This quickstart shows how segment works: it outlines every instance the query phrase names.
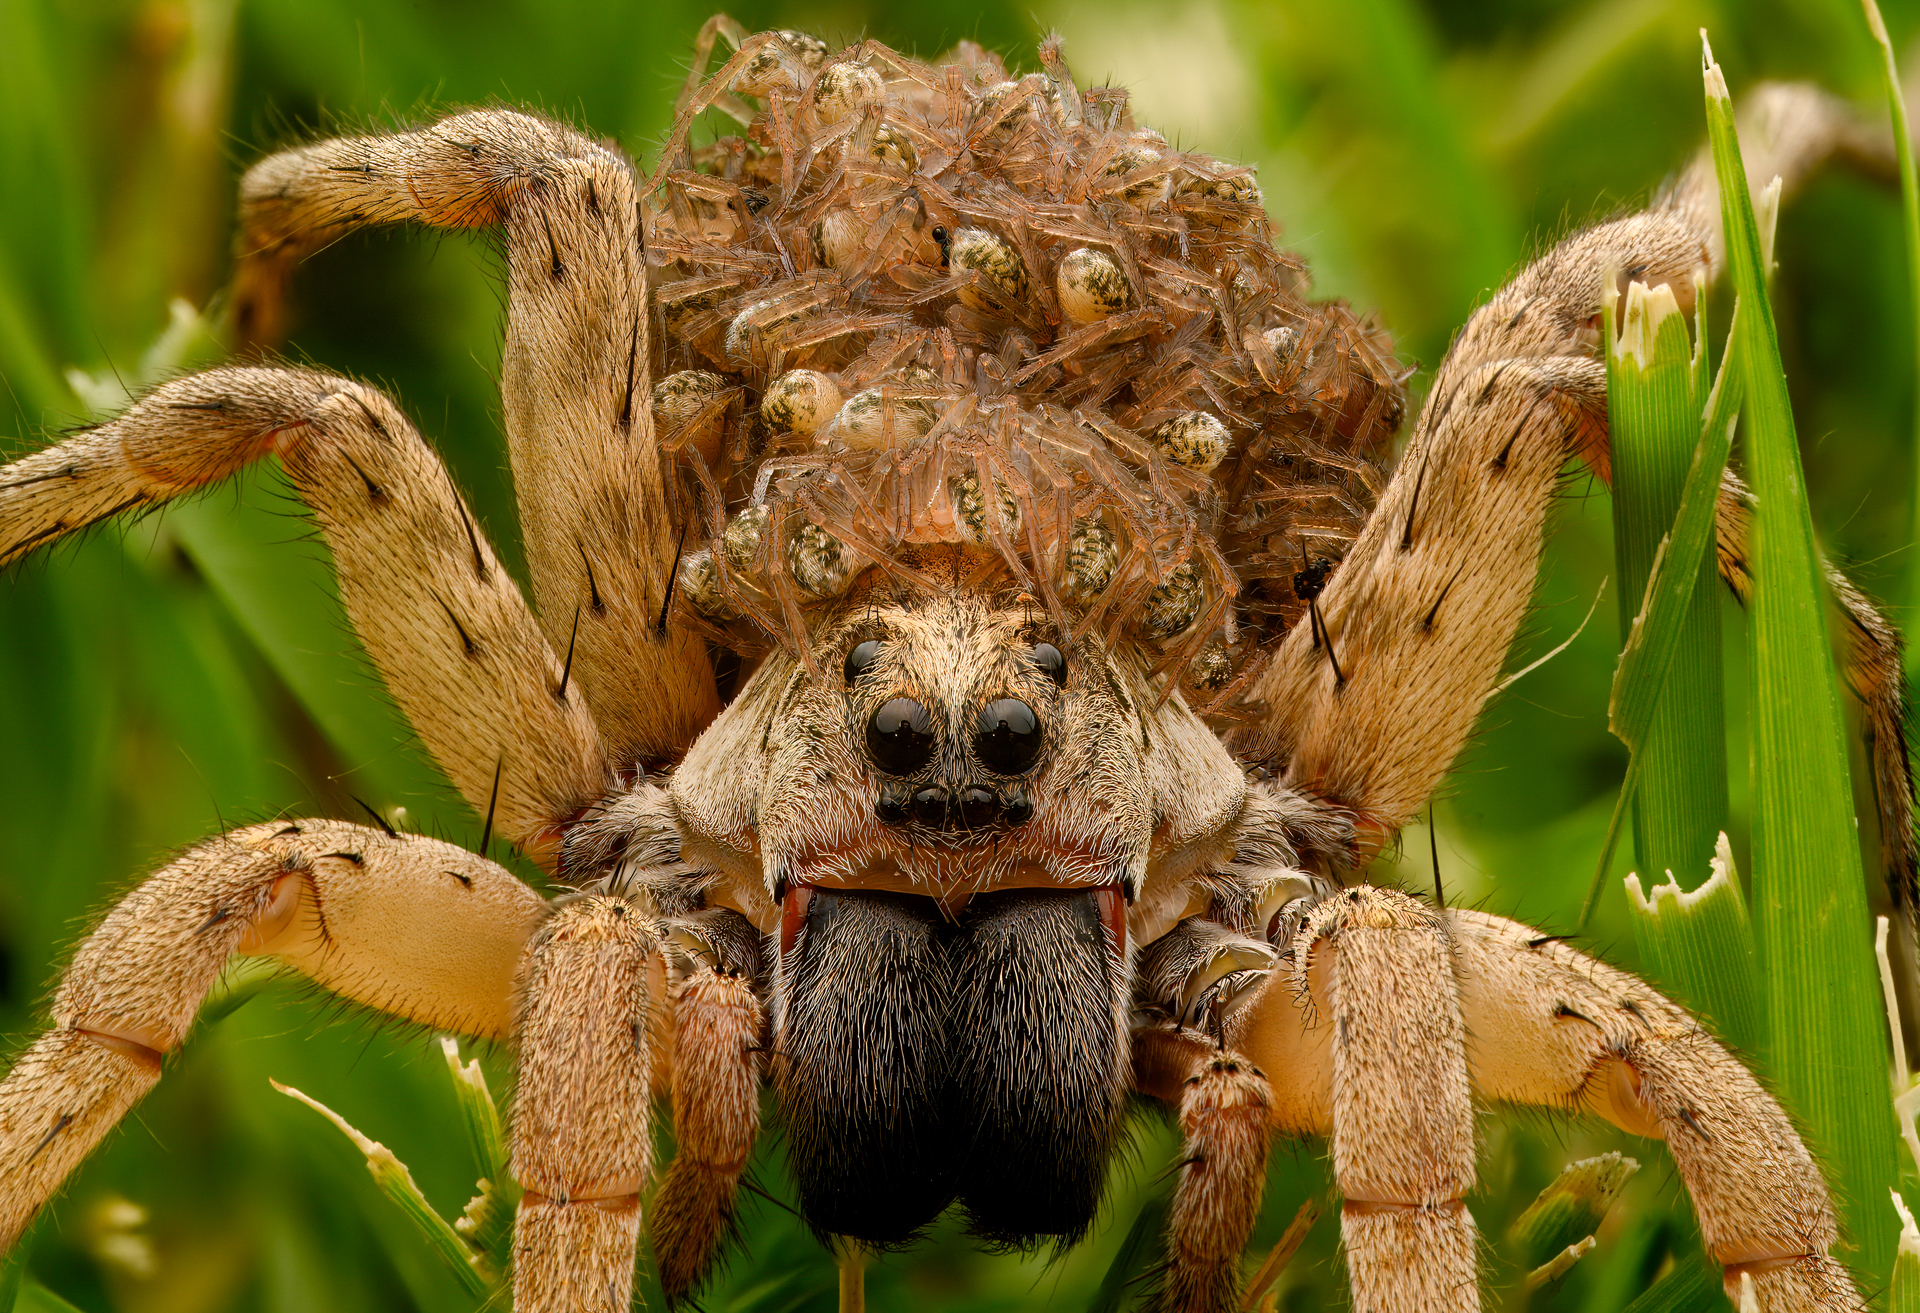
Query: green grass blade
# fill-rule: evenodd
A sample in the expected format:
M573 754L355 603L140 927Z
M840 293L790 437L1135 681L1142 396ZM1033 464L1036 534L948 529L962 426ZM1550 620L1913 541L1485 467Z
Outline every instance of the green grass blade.
M1700 1260L1680 1259L1673 1268L1627 1306L1623 1313L1718 1313L1728 1307L1717 1269Z
M1514 1222L1509 1232L1521 1265L1530 1269L1539 1268L1596 1231L1629 1179L1639 1170L1639 1163L1616 1152L1569 1163Z
M1900 1221L1900 1229L1888 1301L1889 1313L1920 1313L1920 1229L1916 1229L1914 1217L1898 1193L1892 1193L1892 1204Z
M1640 789L1633 802L1635 850L1639 868L1656 878L1665 871L1693 875L1706 869L1726 815L1727 799L1718 598L1712 586L1716 565L1709 540L1678 542L1671 533L1701 436L1704 339L1696 349L1673 289L1630 283L1622 316L1607 312L1606 323L1620 322L1620 332L1606 332L1615 543L1623 635L1633 636L1656 560L1664 556L1663 573L1692 572L1686 605L1672 618L1672 652L1659 679L1635 671L1646 682L1647 724L1627 743L1641 760Z
M1636 797L1645 762L1637 746L1645 742L1658 708L1661 692L1681 643L1683 626L1693 613L1694 594L1703 572L1664 569L1665 559L1691 560L1708 551L1715 535L1717 502L1743 387L1742 382L1741 310L1736 302L1726 355L1705 406L1706 412L1669 535L1654 554L1639 613L1632 621L1615 672L1609 704L1609 728L1632 752L1603 849L1578 920L1581 928L1589 924L1611 862L1621 819ZM1704 360L1696 354L1696 372Z
M49 1290L38 1282L29 1278L22 1285L16 1302L13 1307L14 1313L83 1313L76 1306Z
M1717 1034L1745 1054L1759 1053L1765 1044L1765 1017L1756 948L1748 909L1724 833L1718 839L1709 879L1689 892L1675 880L1643 892L1638 875L1629 875L1626 882L1642 961L1679 1002L1710 1020Z
M1909 278L1909 310L1916 319L1913 344L1916 355L1916 378L1920 378L1920 184L1916 180L1916 169L1908 117L1893 46L1876 0L1860 0L1869 28L1882 56L1883 75L1903 201L1903 226ZM1914 540L1920 542L1920 462L1916 462L1916 483L1913 506ZM1920 558L1912 565L1911 603L1920 607ZM1910 640L1906 655L1910 679L1920 657L1920 650ZM1920 406L1916 406L1913 418L1915 451L1920 453Z
M365 1136L332 1110L298 1090L274 1082L274 1088L317 1111L343 1132L365 1156L368 1170L382 1191L417 1228L473 1296L488 1294L500 1281L483 1255L477 1252L458 1231L432 1208L415 1182L410 1170L387 1147Z
M457 1040L443 1035L440 1043L452 1077L455 1091L477 1167L489 1179L499 1181L506 1175L507 1157L499 1112L478 1060L461 1063Z
M1704 68L1708 124L1721 195L1728 259L1740 299L1747 399L1749 472L1757 501L1750 558L1756 580L1749 624L1752 680L1753 891L1775 1090L1803 1126L1836 1191L1842 1229L1857 1242L1860 1267L1877 1273L1890 1270L1896 1235L1883 1199L1895 1182L1896 1129L1883 1092L1888 1054L1871 948L1856 816L1824 614L1823 573L1817 558L1795 431L1765 277L1758 230L1724 79L1708 48Z

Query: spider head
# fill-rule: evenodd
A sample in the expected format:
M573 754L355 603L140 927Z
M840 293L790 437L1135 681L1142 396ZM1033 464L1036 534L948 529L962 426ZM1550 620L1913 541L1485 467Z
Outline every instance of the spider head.
M687 862L719 873L707 896L751 916L777 946L774 975L775 1064L793 1167L807 1215L819 1229L885 1244L906 1239L957 1198L975 1231L1003 1244L1079 1235L1092 1218L1123 1115L1128 944L1186 902L1185 872L1217 860L1246 798L1242 773L1177 696L1162 701L1150 677L1152 655L1093 633L1071 640L1012 586L979 586L984 551L923 550L914 565L935 587L867 580L811 629L810 661L771 655L680 767L672 789Z
M1146 873L1153 834L1141 701L1151 696L1111 648L1095 637L1070 642L1029 602L958 590L917 597L858 598L816 634L812 674L796 662L766 729L756 837L765 892L777 902L794 886L893 891L931 897L954 914L975 894L1010 888L1108 888L1132 898Z

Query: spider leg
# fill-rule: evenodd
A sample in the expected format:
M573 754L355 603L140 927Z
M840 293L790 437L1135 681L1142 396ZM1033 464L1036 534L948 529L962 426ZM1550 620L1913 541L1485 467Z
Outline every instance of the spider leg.
M1423 806L1465 739L1498 675L1530 596L1548 507L1569 447L1605 441L1604 365L1584 356L1501 357L1469 367L1445 366L1398 473L1317 603L1318 623L1291 630L1251 691L1268 716L1233 744L1241 757L1285 764L1285 787L1354 811L1364 856Z
M1336 1182L1344 1198L1340 1223L1356 1310L1477 1310L1476 1227L1463 1199L1475 1179L1475 1150L1462 1015L1445 927L1434 911L1398 893L1360 887L1327 900L1313 911L1296 940L1297 952L1325 977L1314 993L1338 1042L1331 1046L1332 1149Z
M1363 858L1419 811L1454 759L1495 683L1532 591L1549 502L1566 458L1577 455L1602 478L1609 478L1604 365L1593 357L1606 269L1671 288L1690 305L1694 270L1709 268L1719 240L1717 207L1699 199L1712 180L1694 169L1657 209L1576 234L1539 259L1470 318L1444 361L1399 468L1352 548L1317 600L1317 623L1293 629L1251 691L1266 720L1234 743L1242 757L1284 763L1287 786L1355 810ZM1912 777L1905 743L1899 636L1843 574L1827 570L1849 624L1848 678L1867 708L1887 871L1896 906L1911 917L1919 858L1912 832ZM1838 131L1827 120L1802 124L1780 108L1760 164L1800 178ZM1737 594L1746 596L1747 496L1736 477L1721 492L1718 530L1720 571Z
M204 842L147 879L116 906L79 948L54 997L51 1028L20 1056L0 1085L0 1251L10 1246L67 1175L160 1077L164 1057L181 1045L208 991L234 954L268 954L347 998L415 1022L500 1039L510 1032L513 975L524 944L545 912L545 900L489 860L443 842L328 820L264 823Z
M199 490L268 453L276 453L327 537L347 612L387 686L450 779L477 810L497 814L502 833L540 860L549 856L561 826L604 789L610 775L592 717L542 636L512 578L501 567L438 459L394 403L375 389L345 379L294 369L223 368L166 383L116 418L0 470L0 562L114 514Z
M1765 1313L1852 1313L1865 1307L1844 1268L1829 1254L1838 1232L1825 1183L1787 1117L1749 1072L1689 1015L1638 980L1517 923L1473 910L1432 910L1399 893L1359 886L1316 906L1292 944L1292 971L1275 971L1228 1017L1226 1039L1275 1074L1274 1127L1294 1134L1332 1134L1356 1309L1477 1308L1471 1220L1457 1201L1473 1181L1473 1143L1468 1090L1480 1098L1594 1112L1633 1133L1665 1139L1693 1199L1707 1251L1725 1267L1728 1292L1738 1303L1743 1279L1750 1279Z
M640 1194L651 1174L650 1105L666 1074L656 1064L666 1032L660 927L634 903L604 895L582 895L563 902L530 943L522 965L517 1033L521 1049L513 1116L512 1170L524 1191L515 1217L515 1313L626 1313L631 1306L633 1274L641 1220Z
M1165 1313L1235 1313L1240 1308L1241 1258L1260 1212L1271 1136L1272 1092L1265 1074L1243 1055L1221 1047L1207 1036L1191 1030L1154 1027L1135 1031L1133 1049L1135 1087L1176 1106L1183 1138L1173 1205L1168 1224L1165 1262L1152 1307Z
M233 295L236 323L243 340L272 343L278 336L285 283L299 258L360 227L407 222L450 228L503 227L506 239L509 314L502 365L503 410L539 621L556 650L578 646L574 671L618 766L676 759L719 707L704 642L669 625L667 606L679 544L653 428L648 283L639 180L620 151L544 119L511 110L458 113L418 130L387 136L331 139L271 156L249 170L241 184L239 254Z
M672 985L674 1067L672 1094L676 1152L655 1198L650 1229L661 1284L669 1300L678 1303L700 1283L734 1232L735 1191L758 1134L762 1051L766 1040L766 1017L756 987L763 973L758 932L738 913L714 909L675 924L669 934L691 959L685 975Z
M1752 1278L1761 1309L1776 1313L1848 1313L1865 1307L1844 1267L1829 1254L1838 1230L1825 1182L1785 1113L1745 1068L1690 1015L1635 978L1506 918L1459 909L1449 913L1474 1086L1487 1099L1591 1110L1635 1134L1664 1139L1693 1199L1705 1248L1724 1268L1728 1296L1740 1304L1741 1277Z

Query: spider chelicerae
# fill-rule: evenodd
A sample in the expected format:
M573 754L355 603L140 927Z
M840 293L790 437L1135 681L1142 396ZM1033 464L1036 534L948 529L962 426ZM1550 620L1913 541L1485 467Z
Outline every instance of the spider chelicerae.
M775 1089L803 1213L818 1231L878 1246L905 1242L951 1205L986 1242L1073 1241L1092 1221L1131 1092L1172 1104L1185 1137L1157 1299L1166 1309L1232 1310L1274 1134L1330 1135L1351 1281L1361 1308L1476 1306L1473 1098L1584 1109L1669 1143L1714 1257L1768 1309L1858 1308L1820 1174L1778 1106L1694 1019L1643 984L1519 923L1351 882L1435 789L1493 687L1530 593L1547 505L1570 455L1606 473L1605 373L1593 354L1607 268L1683 296L1720 258L1712 175L1689 170L1647 212L1581 232L1533 263L1462 330L1390 478L1406 375L1377 326L1311 294L1301 263L1275 248L1251 173L1172 145L1132 119L1123 91L1079 88L1056 41L1024 78L970 44L935 62L714 22L704 32L673 137L651 177L577 130L516 110L467 111L410 132L324 141L267 158L243 182L233 322L245 342L277 341L286 282L302 256L355 228L388 222L505 230L510 304L501 390L534 590L530 608L407 417L374 388L308 369L241 363L167 382L120 415L0 471L0 561L278 456L328 539L347 610L385 682L449 777L517 847L578 892L549 903L489 860L436 840L334 820L278 820L211 839L149 878L82 945L55 998L54 1023L0 1083L0 1240L8 1240L147 1088L233 954L268 955L348 998L413 1021L515 1042L516 1307L625 1309L650 1178L654 1100L669 1100L677 1145L645 1219L668 1294L692 1294L727 1241L766 1082ZM1781 93L1765 168L1793 176L1827 148L1834 126L1819 102ZM1897 727L1896 644L1865 601L1847 589L1870 707ZM1723 495L1722 566L1739 588L1747 507L1734 483ZM692 126L710 108L736 117L741 131L695 147ZM1903 776L1887 833L1907 834Z

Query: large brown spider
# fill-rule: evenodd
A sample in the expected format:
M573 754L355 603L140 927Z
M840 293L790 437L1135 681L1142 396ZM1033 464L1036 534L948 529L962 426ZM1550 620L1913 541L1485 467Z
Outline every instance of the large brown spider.
M1720 248L1711 174L1688 171L1648 212L1579 233L1530 266L1462 329L1392 478L1381 469L1403 411L1402 374L1382 333L1337 304L1311 302L1301 265L1275 249L1252 177L1134 125L1122 91L1078 89L1056 42L1022 79L970 44L929 65L870 42L838 53L790 31L750 36L710 23L664 159L646 180L611 146L512 110L462 112L410 133L328 140L270 157L246 174L234 312L243 339L275 341L286 278L303 255L358 226L399 222L506 230L510 305L502 393L538 611L503 572L438 460L390 400L356 381L270 364L231 365L164 384L119 416L0 471L0 561L278 455L328 538L347 609L386 683L450 778L519 848L579 891L549 904L492 862L439 841L325 819L265 823L206 842L148 879L82 945L56 996L53 1024L0 1084L0 1243L11 1243L70 1170L150 1087L232 954L269 955L350 999L417 1022L515 1041L516 1308L627 1308L658 1096L670 1096L678 1149L651 1206L652 1238L669 1295L693 1291L726 1239L766 1080L777 1090L803 1211L819 1232L895 1244L956 1202L984 1240L1075 1239L1091 1222L1131 1090L1175 1104L1185 1138L1159 1303L1170 1310L1231 1310L1275 1132L1330 1135L1355 1304L1366 1309L1476 1308L1473 1097L1590 1111L1669 1144L1715 1258L1768 1309L1858 1309L1823 1181L1780 1108L1692 1017L1641 983L1521 924L1344 881L1429 799L1493 687L1530 593L1548 501L1570 455L1606 474L1605 377L1592 351L1606 268L1686 295ZM1888 780L1889 835L1907 834L1892 633L1846 589ZM1795 175L1827 148L1834 125L1817 100L1780 93L1755 171ZM1721 565L1740 588L1746 507L1735 483L1723 493ZM690 126L715 107L744 130L695 150ZM716 35L737 52L707 79Z

